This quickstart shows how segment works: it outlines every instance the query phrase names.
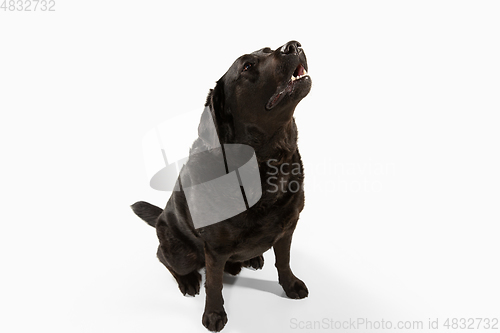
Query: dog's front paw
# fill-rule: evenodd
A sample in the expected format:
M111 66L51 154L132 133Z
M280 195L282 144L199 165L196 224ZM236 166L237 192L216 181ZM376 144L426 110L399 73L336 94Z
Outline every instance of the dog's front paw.
M214 332L218 332L222 330L227 322L227 316L224 310L220 311L214 312L208 312L210 313L205 312L203 315L202 322L205 327L209 330Z
M245 267L250 267L256 270L262 269L264 264L264 258L261 254L260 256L253 258L244 262L243 265Z
M308 296L308 290L304 282L294 276L292 277L294 278L288 279L284 282L280 281L280 283L282 286L287 296L288 297L294 299L302 299Z

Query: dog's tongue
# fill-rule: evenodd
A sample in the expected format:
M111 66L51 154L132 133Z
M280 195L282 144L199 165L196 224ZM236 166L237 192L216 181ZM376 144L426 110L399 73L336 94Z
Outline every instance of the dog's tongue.
M303 75L305 70L303 66L302 65L301 63L296 69L293 74L293 76L297 77Z

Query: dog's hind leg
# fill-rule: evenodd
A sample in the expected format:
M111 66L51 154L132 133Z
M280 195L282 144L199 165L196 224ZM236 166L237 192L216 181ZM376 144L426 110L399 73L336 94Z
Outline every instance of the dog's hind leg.
M161 245L160 245L157 252L157 256L160 262L164 264L176 280L178 284L180 290L183 295L187 295L194 296L198 294L200 289L201 275L198 271L198 267L195 265L191 265L190 266L188 262L184 262L183 269L177 270L170 265L163 252ZM185 260L189 261L189 259Z

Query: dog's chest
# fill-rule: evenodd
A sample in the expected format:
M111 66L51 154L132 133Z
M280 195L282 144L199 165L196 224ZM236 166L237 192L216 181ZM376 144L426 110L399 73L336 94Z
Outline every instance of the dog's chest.
M233 227L239 231L230 233L226 235L226 239L231 239L230 244L232 255L230 260L241 261L253 258L263 253L271 248L278 239L295 228L300 212L303 208L304 198L303 191L300 190L294 193L290 191L281 193L263 191L262 196L258 203L253 206L239 218L233 220Z

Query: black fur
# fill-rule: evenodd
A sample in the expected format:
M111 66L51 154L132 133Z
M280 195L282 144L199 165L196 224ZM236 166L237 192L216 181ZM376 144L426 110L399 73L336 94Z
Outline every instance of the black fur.
M305 77L294 82L290 80L291 76L307 69L307 61L299 43L292 41L274 51L267 48L239 57L209 94L206 103L216 124L216 134L202 117L199 128L199 136L191 148L191 154L185 169L209 165L211 156L201 156L195 153L213 145L218 139L220 143L239 143L252 146L256 154L261 178L262 196L258 202L249 209L227 220L201 228L195 229L183 191L173 192L164 210L142 201L132 205L134 212L149 224L155 226L160 243L157 255L159 259L170 271L178 283L182 294L194 296L199 293L201 277L199 270L206 267L206 304L202 322L210 331L220 331L228 320L223 306L222 289L223 271L235 275L245 266L260 270L264 263L262 254L273 246L275 252L279 281L289 298L305 298L309 293L304 283L293 274L289 265L292 235L304 204L303 177L303 167L297 144L297 129L293 115L296 106L311 88L310 77ZM298 185L291 192L287 186L293 183ZM284 185L278 192L275 185Z

